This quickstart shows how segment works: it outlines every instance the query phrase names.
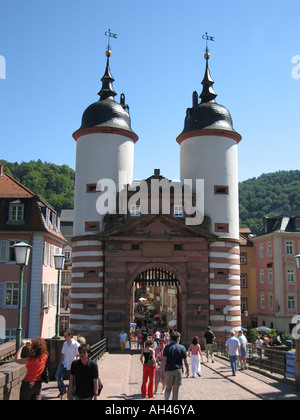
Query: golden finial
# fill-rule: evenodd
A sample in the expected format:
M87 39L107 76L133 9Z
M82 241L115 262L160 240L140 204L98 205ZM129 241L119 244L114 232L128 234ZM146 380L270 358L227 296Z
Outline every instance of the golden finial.
M105 32L105 37L106 35L108 39L108 43L106 53L105 53L107 57L110 57L111 56L110 43L110 38L117 38L117 34L112 33L109 28L108 31Z

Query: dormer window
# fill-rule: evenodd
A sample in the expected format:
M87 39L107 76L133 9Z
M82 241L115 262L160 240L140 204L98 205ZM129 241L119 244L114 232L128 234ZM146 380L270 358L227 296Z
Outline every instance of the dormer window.
M24 204L17 200L18 201L11 202L9 206L9 222L14 223L19 223L24 221Z

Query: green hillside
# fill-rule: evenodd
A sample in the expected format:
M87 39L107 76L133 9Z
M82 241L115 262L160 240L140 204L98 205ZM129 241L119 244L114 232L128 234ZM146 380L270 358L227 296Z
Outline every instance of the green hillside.
M277 216L288 213L294 214L296 213L300 214L300 171L295 170L291 171L279 171L274 173L264 174L257 178L247 180L239 184L240 202L240 222L241 227L249 227L253 233L258 231L262 224L262 218L265 216Z
M259 230L262 224L262 218L265 216L276 216L285 213L300 213L300 171L296 170L292 171L279 171L275 173L264 174L257 178L250 179L239 183L240 201L240 227L249 227L254 234ZM58 212L63 208L69 209L73 207L74 182L75 176L74 170L66 165L59 166L48 162L36 161L17 163L12 163L2 160L4 171L8 173L28 188L51 204Z
M36 161L31 161L27 163L23 162L21 164L15 163L10 163L4 160L0 160L3 164L4 172L9 174L33 192L45 200L59 212L63 208L68 209L72 209L74 204L74 187L75 175L74 170L65 165L59 166L48 162Z

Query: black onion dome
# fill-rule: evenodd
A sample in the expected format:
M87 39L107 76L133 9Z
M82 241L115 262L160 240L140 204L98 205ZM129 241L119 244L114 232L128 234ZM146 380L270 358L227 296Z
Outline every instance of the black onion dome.
M100 126L105 126L115 128L120 128L125 129L131 131L131 122L129 112L129 108L127 105L123 105L116 102L111 98L108 98L104 100L100 100L92 104L84 111L82 118L82 123L80 129L82 129Z
M187 109L184 128L181 134L196 130L207 129L220 129L234 131L231 115L227 108L215 102L215 99L217 95L214 91L212 85L213 87L214 82L210 74L208 63L209 55L208 53L205 54L206 62L206 68L204 78L202 82L203 88L200 96L201 100L201 104L198 104L198 96L197 92L193 92L193 107Z
M209 102L207 103L202 103L195 107L187 109L187 114L185 120L185 124L183 132L187 132L192 131L203 129L221 129L234 131L232 123L232 119L230 114L228 110L223 106L216 103Z
M105 72L101 80L102 82L102 88L98 94L100 97L99 101L92 104L84 111L82 118L82 123L80 129L83 129L102 126L106 127L119 128L131 131L131 122L129 112L129 107L125 103L125 95L121 93L120 104L113 99L116 94L113 88L113 83L114 79L111 74L109 63L110 51L106 51L107 61Z

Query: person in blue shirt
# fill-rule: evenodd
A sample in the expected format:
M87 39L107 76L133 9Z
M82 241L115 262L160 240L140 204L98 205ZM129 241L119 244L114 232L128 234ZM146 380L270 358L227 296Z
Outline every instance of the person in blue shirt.
M178 400L179 388L182 383L183 367L183 363L186 368L186 376L189 376L189 367L187 359L187 354L186 350L184 346L179 344L180 342L181 334L178 332L173 332L171 335L171 343L166 346L163 353L163 358L162 362L161 369L165 371L165 381L166 385L165 394L165 400L169 399L171 392L172 392L172 400Z

